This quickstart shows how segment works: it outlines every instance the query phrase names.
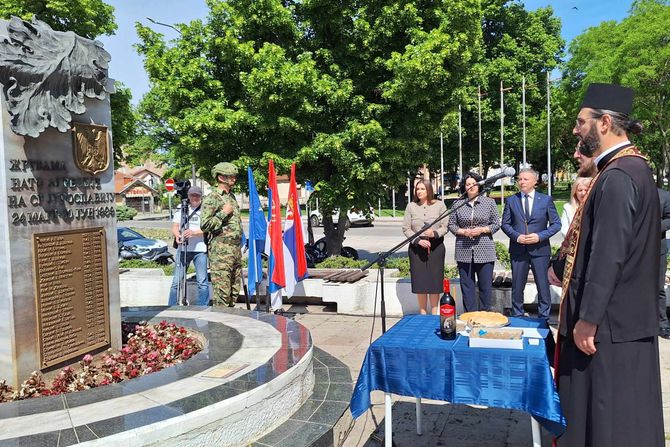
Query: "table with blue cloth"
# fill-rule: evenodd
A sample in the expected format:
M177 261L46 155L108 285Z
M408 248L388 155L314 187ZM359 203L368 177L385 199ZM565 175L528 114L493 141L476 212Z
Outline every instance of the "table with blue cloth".
M545 340L537 339L537 344L530 344L528 338L524 338L524 349L469 348L468 337L459 336L453 341L442 340L439 336L439 315L411 315L403 318L371 345L366 354L350 404L351 413L355 419L366 412L370 405L370 393L374 390L384 391L388 419L390 419L390 394L421 398L447 401L454 404L471 404L520 410L527 412L546 429L557 436L565 430L566 424L549 365ZM547 328L546 322L538 319L509 317L510 327L527 328ZM539 427L533 425L534 444L539 446ZM387 433L390 433L391 423L387 420ZM390 446L390 435L386 443Z

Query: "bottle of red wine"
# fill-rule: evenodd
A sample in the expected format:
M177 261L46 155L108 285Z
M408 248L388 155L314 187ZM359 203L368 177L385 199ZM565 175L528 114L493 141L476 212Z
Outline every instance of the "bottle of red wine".
M443 290L444 292L439 302L440 316L440 337L445 340L454 340L456 337L456 304L454 299L450 293L450 284L448 279L443 279Z

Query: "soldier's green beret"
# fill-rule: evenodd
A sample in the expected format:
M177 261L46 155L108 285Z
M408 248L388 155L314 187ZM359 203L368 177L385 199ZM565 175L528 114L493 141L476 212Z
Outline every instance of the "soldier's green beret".
M238 169L234 164L227 162L222 162L217 164L212 168L211 172L213 177L216 178L218 175L235 176L238 174Z

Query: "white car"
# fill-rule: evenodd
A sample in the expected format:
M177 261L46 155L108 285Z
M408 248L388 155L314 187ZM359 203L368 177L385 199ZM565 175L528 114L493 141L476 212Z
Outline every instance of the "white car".
M370 212L368 216L362 211L353 208L348 211L347 216L346 228L348 228L352 225L363 225L372 226L374 219L374 209L370 207ZM323 224L322 220L322 216L318 209L310 212L309 219L313 227L320 226ZM333 222L336 226L339 219L339 210L334 211L332 216Z

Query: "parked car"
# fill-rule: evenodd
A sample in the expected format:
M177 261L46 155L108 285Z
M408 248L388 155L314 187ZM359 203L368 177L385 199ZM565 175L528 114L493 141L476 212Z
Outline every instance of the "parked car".
M346 228L348 228L352 225L363 225L372 226L374 219L374 210L371 206L369 213L366 215L363 211L353 208L348 211L347 215ZM323 224L322 220L322 216L319 210L312 210L309 217L312 227L320 226ZM336 226L339 219L339 209L333 212L332 219Z
M156 262L160 264L166 264L174 261L173 255L168 251L168 246L164 241L148 238L135 231L125 227L117 227L117 234L119 253L119 259L139 259Z

